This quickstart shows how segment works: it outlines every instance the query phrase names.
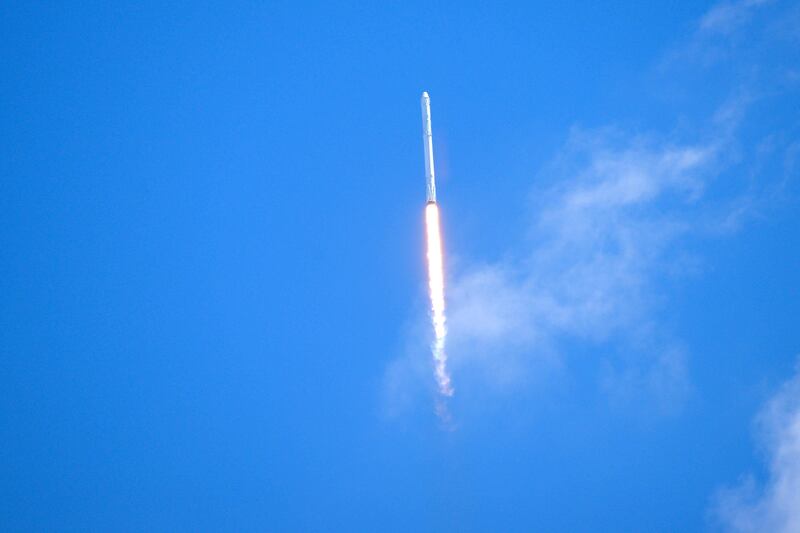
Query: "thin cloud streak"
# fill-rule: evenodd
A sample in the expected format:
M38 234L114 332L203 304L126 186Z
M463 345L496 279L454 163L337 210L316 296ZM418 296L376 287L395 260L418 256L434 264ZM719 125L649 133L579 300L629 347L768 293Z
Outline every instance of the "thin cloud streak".
M754 9L770 2L770 0L742 0L731 2L722 2L714 6L701 18L699 26L700 31L710 33L729 34L739 28L748 21L751 16Z

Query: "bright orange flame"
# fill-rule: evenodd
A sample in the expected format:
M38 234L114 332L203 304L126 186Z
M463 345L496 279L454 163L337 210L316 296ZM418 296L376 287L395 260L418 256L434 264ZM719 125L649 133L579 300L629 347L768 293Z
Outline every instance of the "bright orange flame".
M427 257L428 263L429 285L431 304L431 315L435 337L432 349L435 365L436 377L440 393L447 396L451 396L453 391L446 365L447 359L445 351L446 326L445 309L443 263L443 258L438 206L434 203L428 203L426 209Z

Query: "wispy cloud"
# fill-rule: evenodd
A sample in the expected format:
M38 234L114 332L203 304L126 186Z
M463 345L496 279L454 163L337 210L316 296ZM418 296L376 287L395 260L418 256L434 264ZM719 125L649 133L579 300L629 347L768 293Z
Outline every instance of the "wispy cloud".
M741 0L722 2L712 7L701 19L699 25L699 29L703 32L729 34L737 29L747 22L751 16L754 9L765 4L769 3L770 0Z
M779 391L766 405L757 419L758 434L768 461L768 475L761 484L751 476L747 477L736 487L724 489L718 494L715 509L717 515L726 529L740 533L759 532L794 533L800 530L800 365L795 376L783 385Z
M630 137L613 130L591 131L574 130L562 152L546 170L553 184L535 191L534 216L528 239L506 260L467 266L454 276L450 289L450 334L455 372L474 372L493 382L510 383L528 378L530 373L561 357L563 340L578 339L598 346L637 351L647 356L636 369L607 364L602 388L614 397L633 387L647 387L673 405L665 396L683 396L688 389L685 355L655 324L655 311L659 305L658 279L692 272L696 266L678 244L689 235L705 231L709 225L698 207L709 184L722 168L720 153L725 141L719 138L693 144L682 144L646 136Z
M685 69L708 68L722 64L732 71L740 70L737 74L747 76L751 68L758 68L753 59L763 52L762 48L764 44L775 39L775 31L767 27L762 20L764 12L774 11L772 0L732 0L720 2L714 5L692 25L692 29L688 36L668 49L659 64L662 69L675 71ZM778 5L776 10L785 11L784 6Z

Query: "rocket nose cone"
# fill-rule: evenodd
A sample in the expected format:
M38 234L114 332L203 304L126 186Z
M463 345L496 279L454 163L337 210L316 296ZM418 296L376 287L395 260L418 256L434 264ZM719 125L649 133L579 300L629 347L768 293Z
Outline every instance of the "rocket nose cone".
M422 95L422 99L428 99L429 97L428 93L427 92L423 92Z

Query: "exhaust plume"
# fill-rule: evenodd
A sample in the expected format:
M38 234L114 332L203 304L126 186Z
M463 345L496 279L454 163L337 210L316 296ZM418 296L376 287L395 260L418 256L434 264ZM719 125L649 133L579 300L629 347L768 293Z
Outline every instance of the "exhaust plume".
M431 316L434 332L434 340L431 347L435 366L435 375L440 393L445 396L452 396L453 390L450 377L447 368L447 358L445 350L446 324L444 290L443 259L438 206L431 201L426 207L427 260L428 264L429 289L431 304Z

